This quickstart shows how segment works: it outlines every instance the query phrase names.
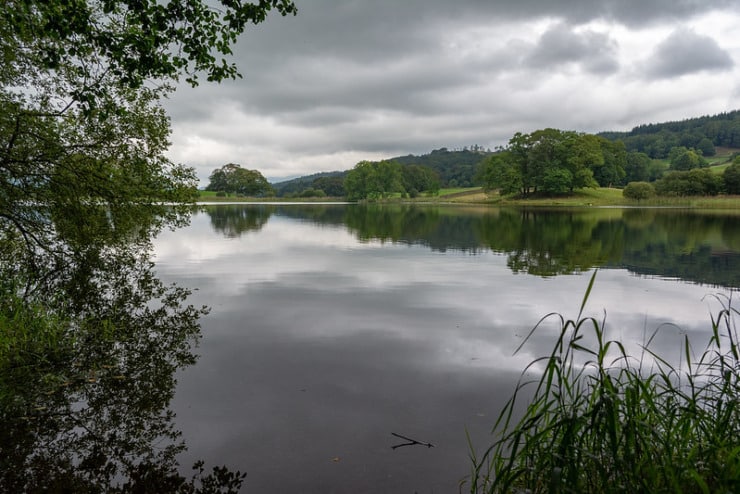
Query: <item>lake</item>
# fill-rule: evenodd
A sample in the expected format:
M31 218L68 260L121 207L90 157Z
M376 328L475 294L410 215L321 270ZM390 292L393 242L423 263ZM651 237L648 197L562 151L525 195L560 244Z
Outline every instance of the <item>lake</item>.
M609 335L635 349L663 324L651 348L677 359L684 334L701 347L708 338L710 315L719 309L715 294L729 295L740 286L740 215L732 212L702 212L668 209L622 209L534 210L458 206L241 204L207 206L193 216L189 227L161 233L154 243L157 274L166 281L197 289L189 301L212 308L203 321L198 363L180 372L173 407L189 451L180 457L184 467L199 459L247 472L244 492L361 493L454 493L470 469L468 433L477 452L492 442L491 428L527 362L550 351L556 332L554 321L542 325L517 355L514 351L543 316L554 311L575 318L593 271L599 269L585 313L605 320ZM405 442L392 432L431 444L394 447Z

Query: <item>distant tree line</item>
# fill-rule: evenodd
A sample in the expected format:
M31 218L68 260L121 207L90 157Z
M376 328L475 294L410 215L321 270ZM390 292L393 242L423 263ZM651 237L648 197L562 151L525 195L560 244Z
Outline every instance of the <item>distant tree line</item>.
M431 168L418 165L409 165L403 166L396 161L389 160L379 162L361 161L353 169L348 172L344 182L347 199L352 200L376 200L388 197L397 192L403 196L414 198L423 192L432 195L438 194L440 187L440 180L438 174Z
M439 177L441 187L449 188L462 187L471 187L477 185L475 177L477 168L482 159L491 154L491 151L478 145L460 150L449 150L445 148L436 149L428 154L418 156L409 155L392 158L392 160L402 165L417 165L426 167L435 171Z
M421 193L430 189L429 185L423 183L410 183L415 181L410 175L419 175L419 171L413 167L420 167L434 171L439 182L439 187L472 187L478 185L475 178L478 165L483 158L491 154L491 150L477 144L457 150L450 150L446 148L436 149L427 154L421 155L408 155L396 157L386 160L400 164L405 177L403 185L403 189L410 195L414 195L414 191ZM347 195L344 185L345 179L350 171L324 172L301 177L273 184L276 194L281 197L308 197L325 195L331 197L343 197ZM412 167L408 171L405 167Z
M344 189L344 181L347 171L335 171L333 172L323 172L300 177L272 184L277 196L282 197L343 197L347 194Z

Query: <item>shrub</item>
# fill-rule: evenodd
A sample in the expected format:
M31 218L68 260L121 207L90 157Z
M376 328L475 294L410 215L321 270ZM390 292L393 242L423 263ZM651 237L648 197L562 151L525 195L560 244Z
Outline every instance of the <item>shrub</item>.
M656 193L652 184L642 181L637 182L630 182L623 190L623 195L625 198L637 200L645 200L654 197Z
M738 312L730 306L729 299L719 299L723 306L716 319L712 316L708 345L697 360L686 337L683 342L683 360L677 368L648 348L658 331L648 340L643 355L636 358L628 354L621 341L607 339L605 322L581 316L595 279L595 272L588 285L577 319L567 321L558 314L561 330L551 355L537 359L525 369L525 373L537 366L545 366L540 380L531 381L523 376L495 423L500 437L479 459L474 455L470 491L496 493L594 492L603 493L649 492L737 492L740 480L740 335L733 323ZM520 420L512 421L519 398L531 385L535 386L533 397ZM538 323L525 340L523 346L547 316ZM652 368L644 364L647 357L653 361Z
M716 195L723 189L722 176L714 173L708 169L704 168L702 169L693 169L689 171L674 171L666 174L654 184L657 195L678 196Z
M228 194L224 191L219 191L217 192L216 193L216 197L226 197L227 195Z
M298 195L298 197L305 198L322 197L326 197L326 195L324 191L320 189L308 188L304 190Z

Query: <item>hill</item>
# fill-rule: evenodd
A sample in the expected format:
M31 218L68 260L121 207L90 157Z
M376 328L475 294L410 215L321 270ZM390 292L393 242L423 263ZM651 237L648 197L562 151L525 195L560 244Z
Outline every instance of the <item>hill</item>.
M424 155L408 155L391 158L388 160L397 162L403 165L419 165L433 169L439 174L442 187L471 187L475 185L474 178L478 163L492 152L474 145L471 149L455 150L451 151L446 148L441 148ZM296 195L309 188L322 188L322 179L343 179L350 170L318 173L272 184L278 196ZM327 190L327 195L332 195Z
M283 197L281 196L295 195L309 188L315 188L315 181L324 178L340 178L342 181L347 172L348 171L335 171L331 172L322 172L300 177L285 181L271 184L275 190L277 195Z
M677 121L658 123L645 124L635 127L630 132L603 132L598 135L614 141L619 140L623 141L628 151L637 151L642 152L655 159L661 159L666 158L673 147L681 146L701 150L704 156L714 156L716 147L740 148L740 110L736 110L711 116L705 116Z
M396 161L403 165L419 165L428 167L434 170L439 174L442 187L471 187L475 185L474 181L477 165L487 156L492 153L478 146L473 146L472 149L466 149L454 151L450 151L446 148L437 149L428 154L418 156L410 155L392 158L392 161Z

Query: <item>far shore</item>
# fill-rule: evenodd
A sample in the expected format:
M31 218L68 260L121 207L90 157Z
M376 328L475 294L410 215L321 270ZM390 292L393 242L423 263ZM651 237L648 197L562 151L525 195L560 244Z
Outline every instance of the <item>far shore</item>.
M609 188L583 189L566 196L522 198L500 195L494 191L485 191L480 187L464 189L454 189L448 192L443 190L437 195L423 195L413 199L397 196L375 201L379 203L417 204L460 204L527 207L669 207L707 209L740 209L740 196L729 196L725 195L711 196L657 197L647 200L638 201L624 198L621 189ZM198 197L197 204L251 203L273 203L277 204L304 203L318 204L323 203L348 203L345 197L303 198L265 197L261 198L238 196L217 197L212 195Z

